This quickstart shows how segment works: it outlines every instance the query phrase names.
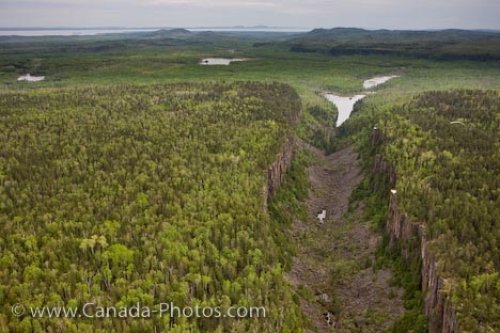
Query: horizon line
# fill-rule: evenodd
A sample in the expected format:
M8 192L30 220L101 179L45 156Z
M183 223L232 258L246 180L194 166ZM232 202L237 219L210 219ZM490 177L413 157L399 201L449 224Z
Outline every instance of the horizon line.
M399 31L435 31L452 30L475 31L500 31L500 28L461 28L457 27L437 28L370 28L351 26L316 27L283 26L254 25L250 26L235 25L231 26L205 26L183 27L159 26L142 27L134 26L133 27L127 26L47 26L28 26L16 27L8 26L4 27L0 26L0 30L9 31L19 31L62 30L104 30L102 29L113 30L127 29L134 30L163 30L184 29L188 30L197 29L233 29L237 30L252 29L293 29L310 30L323 29L327 30L343 28L346 29L360 29L370 31L382 30Z

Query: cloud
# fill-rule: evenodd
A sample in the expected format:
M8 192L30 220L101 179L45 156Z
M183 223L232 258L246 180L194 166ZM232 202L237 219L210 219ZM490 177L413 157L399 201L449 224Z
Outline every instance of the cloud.
M270 0L266 1L262 0L214 0L210 1L196 0L147 0L140 3L145 6L172 7L178 8L181 6L196 8L203 8L207 9L211 8L223 10L224 9L232 9L251 10L266 11L275 13L277 15L293 15L300 16L309 15L321 12L325 4L328 4L328 1L322 0L311 0L307 1L297 0Z
M259 25L314 27L355 26L368 28L421 29L455 27L500 29L500 1L496 0L425 0L284 0L57 0L0 0L0 26L101 26L111 25L132 26L177 26L182 27L218 25Z
M182 5L202 7L260 7L264 8L272 7L276 7L279 5L275 2L271 1L245 0L241 1L219 0L206 1L198 0L147 0L143 2L146 5L165 6L176 5Z

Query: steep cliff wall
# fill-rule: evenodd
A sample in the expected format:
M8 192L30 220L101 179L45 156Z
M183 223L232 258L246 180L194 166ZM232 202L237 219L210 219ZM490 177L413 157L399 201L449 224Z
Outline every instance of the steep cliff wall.
M431 241L427 240L426 233L424 225L410 221L407 214L401 211L398 204L397 193L394 189L390 193L389 216L386 225L386 229L390 238L389 246L393 247L399 243L404 258L408 259L412 256L419 255L422 263L421 270L421 288L425 296L424 305L425 313L429 321L429 333L455 333L460 332L458 326L456 313L448 297L446 280L439 276L438 269L438 264L430 248ZM392 188L395 188L396 178L396 174L394 168L382 158L378 157L375 161L372 173L388 177L389 182ZM379 145L382 140L380 132L374 128L372 139L372 144Z
M455 310L449 300L447 291L446 280L440 277L437 268L437 262L430 248L430 242L426 239L424 226L410 221L407 214L401 212L397 202L397 194L393 191L390 195L390 204L389 217L386 227L390 237L390 244L393 245L397 242L417 242L419 249L419 253L409 253L407 247L400 247L404 250L402 254L406 259L413 255L420 255L422 260L421 275L421 287L425 297L424 308L425 306L425 313L429 320L429 333L454 333L459 332Z
M295 140L293 136L290 136L285 142L283 146L272 165L271 165L267 171L267 184L265 185L263 190L264 194L264 207L267 208L268 202L271 197L276 193L283 181L285 176L286 171L292 162L295 150Z

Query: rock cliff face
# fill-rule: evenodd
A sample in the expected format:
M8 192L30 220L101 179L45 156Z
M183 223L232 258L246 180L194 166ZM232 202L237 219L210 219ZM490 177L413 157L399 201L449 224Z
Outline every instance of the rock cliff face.
M403 251L402 255L407 258L413 255L420 255L422 263L421 272L421 287L425 297L424 308L429 321L429 333L454 333L459 332L455 310L450 302L446 288L446 280L439 276L437 268L437 262L430 248L430 242L426 239L424 226L413 222L409 220L407 214L401 212L397 202L397 193L391 192L390 202L389 217L386 227L390 237L390 244L393 245L397 242L416 242L419 249L419 253L410 253L407 247L402 247Z
M400 210L397 199L397 192L392 189L390 193L389 216L386 225L386 229L390 238L389 246L393 247L397 244L401 244L402 253L403 257L408 259L412 256L419 255L422 263L421 270L421 287L425 298L424 303L425 313L429 321L429 333L455 333L460 332L457 320L456 312L451 303L446 289L446 280L439 276L437 265L437 261L430 248L430 241L426 239L426 234L424 225L413 222L409 220L408 215ZM377 158L373 170L373 174L381 174L387 176L392 188L395 188L396 174L394 170L387 162L380 158ZM380 143L381 140L379 131L374 131L372 139L372 143L376 145ZM404 246L412 243L415 246Z
M276 193L283 181L285 176L286 171L292 162L295 150L295 140L293 136L290 136L286 141L273 163L267 171L267 183L264 188L264 208L267 208L268 202L271 197Z

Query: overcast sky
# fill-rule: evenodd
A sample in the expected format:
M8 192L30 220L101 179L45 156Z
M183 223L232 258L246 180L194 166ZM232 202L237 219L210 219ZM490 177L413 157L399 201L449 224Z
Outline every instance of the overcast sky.
M0 27L102 27L106 26L135 27L174 27L225 26L244 25L248 26L261 25L310 28L317 27L327 28L341 26L371 28L412 29L460 28L475 29L479 28L500 29L500 0L116 0L0 0Z

